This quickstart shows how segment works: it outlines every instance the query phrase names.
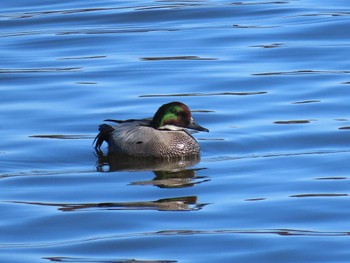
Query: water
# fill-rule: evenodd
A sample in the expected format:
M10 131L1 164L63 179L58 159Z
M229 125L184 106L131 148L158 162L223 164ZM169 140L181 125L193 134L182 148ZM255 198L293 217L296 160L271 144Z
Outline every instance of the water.
M143 262L348 262L350 255L348 247L349 239L350 135L349 106L350 92L349 43L350 9L346 0L226 1L79 1L71 2L53 1L37 3L26 1L5 1L2 5L0 38L2 62L0 68L1 159L0 189L0 256L1 262ZM95 156L92 144L99 124L106 118L138 118L152 116L160 105L176 99L189 105L196 120L211 132L194 134L202 148L201 162L184 164L176 170L164 163L154 167L136 163L129 167L120 167L113 161Z

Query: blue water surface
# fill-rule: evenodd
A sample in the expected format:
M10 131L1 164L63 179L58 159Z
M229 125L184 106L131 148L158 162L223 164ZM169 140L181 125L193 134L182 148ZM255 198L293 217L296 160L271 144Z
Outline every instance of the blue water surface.
M348 59L350 52L350 7L347 0L324 0L178 1L174 0L106 1L19 1L3 1L0 17L1 77L0 94L1 137L0 148L0 261L8 263L22 262L185 263L202 262L349 262L350 128L350 69ZM106 119L125 119L151 117L159 106L170 101L182 101L192 109L194 118L211 132L194 134L201 146L201 161L189 163L147 165L143 163L121 164L109 156L98 156L92 145L99 125Z

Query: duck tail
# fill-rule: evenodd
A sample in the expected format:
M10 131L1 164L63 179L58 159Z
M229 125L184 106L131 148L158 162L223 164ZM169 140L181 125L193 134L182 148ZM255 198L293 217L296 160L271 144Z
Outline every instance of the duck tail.
M96 150L100 150L101 145L102 146L104 140L105 142L108 137L115 129L111 126L107 124L101 124L99 127L99 131L100 131L93 141L93 145L94 145Z

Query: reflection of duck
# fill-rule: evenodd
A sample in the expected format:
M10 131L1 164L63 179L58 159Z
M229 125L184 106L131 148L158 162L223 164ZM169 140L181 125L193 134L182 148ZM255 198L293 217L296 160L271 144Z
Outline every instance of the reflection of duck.
M192 156L199 155L200 148L198 143L187 130L188 128L200 131L209 131L207 129L195 123L189 109L185 104L178 102L172 102L163 105L159 108L152 119L134 120L136 119L122 121L118 120L105 120L119 123L119 125L113 126L105 124L100 125L99 130L100 131L95 140L95 148L99 150L104 140L108 143L109 151L122 154L129 156L159 158L182 158L188 156Z
M191 187L197 184L205 182L210 181L206 176L196 176L196 172L202 169L184 169L180 170L178 169L169 171L154 171L155 177L151 180L134 182L130 185L139 185L143 186L148 185L153 185L162 188L176 188Z
M190 187L200 183L209 181L210 179L205 176L197 176L196 172L206 168L188 168L199 162L199 156L193 156L190 158L178 160L164 159L139 158L111 153L106 154L108 155L98 154L98 161L97 170L100 172L110 171L108 172L119 171L153 171L155 177L151 180L135 182L130 183L130 185L150 185L157 186L161 188L173 188Z
M15 201L14 203L26 204L31 205L35 205L48 206L59 207L58 210L66 212L82 210L147 210L170 211L194 211L199 209L208 204L197 204L197 196L187 196L185 197L180 197L161 199L153 201L127 202L96 203L85 203L75 204L55 203L31 202Z
M106 171L112 172L113 171L170 171L178 169L182 170L187 167L192 166L199 162L200 159L198 155L196 156L189 156L185 158L181 159L170 159L148 158L132 157L114 153L110 151L106 156L101 152L97 151L98 162L97 165L97 170L101 172Z

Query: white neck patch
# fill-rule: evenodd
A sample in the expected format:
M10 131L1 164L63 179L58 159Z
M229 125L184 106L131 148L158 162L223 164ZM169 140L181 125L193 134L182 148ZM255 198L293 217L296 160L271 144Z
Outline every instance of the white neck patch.
M186 130L185 128L176 126L174 125L165 125L160 127L157 129L164 130L169 130L173 131Z

